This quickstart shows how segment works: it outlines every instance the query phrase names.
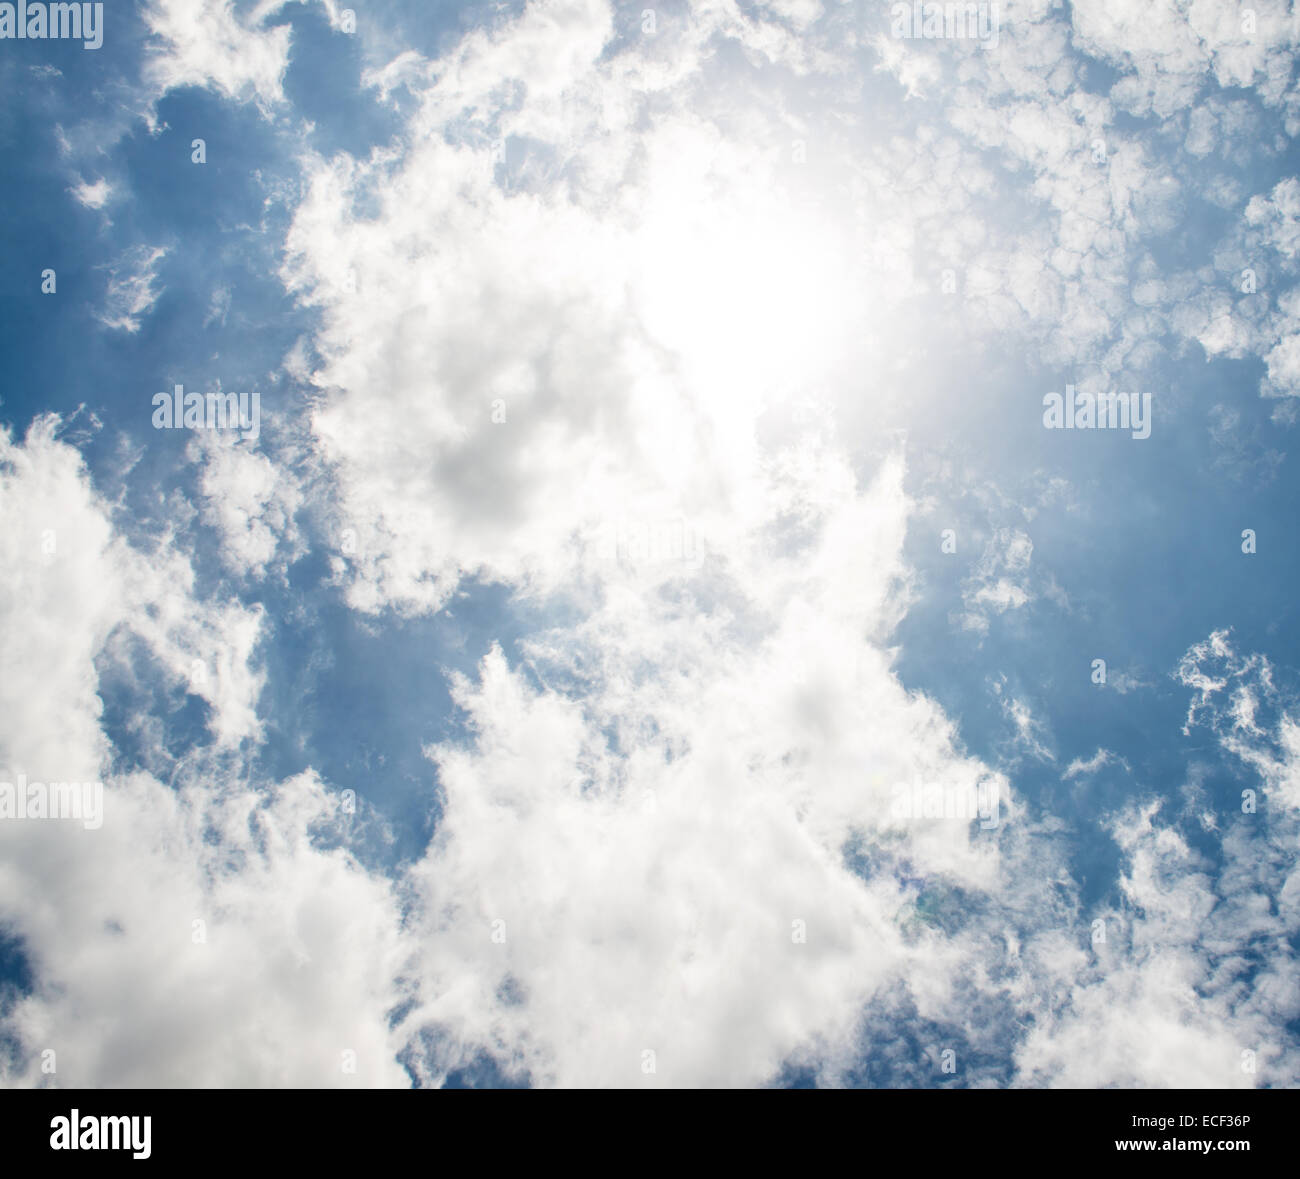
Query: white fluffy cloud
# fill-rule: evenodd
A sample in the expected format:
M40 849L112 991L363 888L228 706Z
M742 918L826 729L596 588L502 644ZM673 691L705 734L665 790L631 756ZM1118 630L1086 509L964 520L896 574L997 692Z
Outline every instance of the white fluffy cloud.
M398 998L398 912L388 881L367 875L338 844L339 806L311 773L256 789L245 780L233 751L259 734L255 706L262 677L249 666L260 616L233 603L197 599L188 563L165 543L141 552L116 535L111 510L94 492L77 450L57 439L57 420L40 419L21 444L0 436L1 633L6 674L0 687L0 769L7 782L102 782L102 827L55 819L0 821L0 924L30 959L37 986L8 1013L5 1028L20 1048L6 1082L70 1086L341 1085L403 1084L385 1014ZM129 635L144 646L154 679L207 699L210 741L161 781L142 771L116 770L96 688ZM355 1052L356 1070L344 1071L344 1051Z
M434 1030L422 1072L432 1082L484 1049L541 1084L615 1086L760 1084L808 1045L851 1043L867 1005L886 991L940 1011L971 948L908 935L920 890L901 886L888 867L906 859L914 876L979 893L993 889L999 874L996 831L974 831L969 820L914 816L897 805L917 785L974 795L980 783L1000 796L999 822L1015 821L1008 784L959 751L952 727L932 702L902 690L884 653L869 640L896 606L904 504L895 463L870 487L828 506L799 562L772 562L772 580L753 595L735 578L724 611L700 610L687 583L659 603L614 592L576 637L559 633L530 646L531 662L544 682L578 673L581 695L536 688L497 651L484 662L480 683L459 682L455 694L474 731L473 745L432 748L446 802L442 828L416 873L423 895L421 1000L407 1022ZM845 860L851 844L875 863L864 880Z
M676 55L670 69L651 40L627 43L605 4L533 4L518 18L467 37L436 66L406 54L370 78L385 99L400 87L417 100L405 142L366 161L308 159L309 188L290 233L286 283L323 314L311 376L319 397L311 428L337 485L338 574L355 609L438 610L468 573L578 599L587 621L530 642L524 667L496 653L455 691L475 740L431 749L446 811L419 870L420 1001L407 1017L422 1078L435 1082L484 1053L544 1084L758 1083L815 1043L829 1062L872 1016L890 982L927 1019L960 1021L964 1004L1005 1004L1033 1026L1016 1059L1027 1083L1245 1083L1234 1053L1265 1025L1230 1006L1161 1020L1160 1047L1146 1056L1113 1008L1145 1019L1208 968L1199 923L1149 925L1099 967L1073 881L1060 869L1065 908L1032 903L1058 859L1050 834L1028 828L979 843L966 826L893 825L889 788L904 781L976 784L990 770L964 757L943 715L901 689L881 648L909 600L898 545L910 511L889 462L865 491L844 454L898 414L890 368L923 343L903 308L938 284L944 262L962 276L957 334L1009 333L1099 384L1143 357L1182 292L1148 267L1127 291L1144 236L1171 228L1178 181L1059 60L1066 32L1056 15L1019 10L1007 53L914 44L881 62L912 89L940 83L915 62L961 57L946 136L924 129L922 153L895 139L853 143L770 104L719 99L702 41L723 31L791 72L844 67L821 28L791 42L785 19L738 31L724 5L667 27ZM1061 591L1032 572L1029 535L1000 528L964 590L973 625ZM1189 902L1206 891L1180 835L1145 818L1116 821L1135 903L1145 903L1151 856L1174 863ZM905 932L945 889L979 894L988 914L964 933L909 942ZM1133 67L1166 104L1213 68L1244 69L1218 33L1219 50L1162 73L1138 53ZM1011 229L975 211L998 184L980 154L1027 173L1026 216ZM860 844L931 875L921 891L846 870L844 848ZM1046 735L1023 699L1005 696L1018 748L1050 761ZM1082 35L1107 46L1126 28L1088 12ZM1018 928L1006 962L988 956L999 920ZM1102 1022L1107 1050L1082 1064L1077 1046ZM808 943L789 940L797 920L807 921Z
M284 6L280 3L260 6L243 16L230 0L150 0L142 15L152 38L151 55L146 67L146 78L158 95L185 86L210 87L230 99L254 99L266 109L283 100L282 80L289 61L290 31L288 24L267 27L266 19Z
M295 516L304 499L293 473L250 446L228 436L212 433L197 436L189 448L190 457L202 464L197 488L203 503L203 520L219 533L224 561L239 575L263 577L269 564L276 562L281 569L304 551Z
M1208 0L1161 0L1141 5L1115 0L1083 0L1071 6L1076 43L1081 50L1126 68L1126 75L1113 95L1130 112L1167 117L1191 104L1209 80L1220 87L1252 87L1266 103L1277 103L1287 88L1291 69L1295 24L1285 0L1266 0L1241 8Z
M1276 1034L1298 1008L1289 949L1297 914L1293 840L1300 742L1261 657L1241 658L1218 632L1179 666L1191 712L1251 774L1275 812L1232 816L1214 865L1145 797L1105 820L1122 856L1121 911L1084 909L1058 820L1032 815L1005 775L971 755L939 704L902 686L891 644L911 601L905 427L944 405L910 380L934 337L933 298L947 293L941 332L975 356L993 338L1099 383L1145 364L1170 325L1214 354L1266 356L1274 387L1296 383L1292 296L1256 316L1213 286L1256 246L1285 273L1294 259L1295 184L1218 196L1244 207L1240 236L1197 273L1163 273L1145 240L1172 227L1183 185L1116 113L1178 117L1204 87L1258 83L1264 104L1284 104L1275 5L1252 40L1203 3L1165 3L1141 20L1127 4L1009 5L1001 49L880 40L848 5L706 3L661 21L653 34L602 0L544 0L463 37L436 62L405 51L363 79L382 104L405 92L403 134L365 158L306 154L281 278L320 321L286 366L311 389L312 490L274 456L238 444L194 443L199 509L231 573L260 580L304 552L303 509L326 516L335 578L355 612L439 612L472 576L554 608L553 624L452 682L469 735L427 749L437 835L420 860L389 875L359 865L334 797L315 772L250 784L249 755L263 737L263 609L204 594L174 535L127 541L52 418L0 446L5 666L42 669L0 683L0 742L6 773L106 782L104 828L1 826L0 919L31 955L38 985L6 1018L22 1052L7 1081L40 1084L40 1051L57 1050L59 1084L405 1084L405 1065L430 1084L485 1056L544 1085L760 1085L797 1060L831 1083L845 1077L864 1035L892 1060L900 1024L932 1026L1011 1062L971 1083L1221 1086L1296 1082L1296 1050ZM205 85L234 100L279 105L291 46L276 5L160 0L149 7L151 86ZM98 693L111 672L205 704L203 744L181 757L162 749L160 717L133 721L159 745L148 767L122 770ZM1058 591L1021 528L998 524L964 585L958 622L978 631ZM127 255L111 277L105 324L134 333L153 303L160 248ZM935 107L942 117L898 132L864 117L861 72ZM1017 751L1051 762L1050 736L1025 699L997 680ZM1177 129L1188 154L1208 158L1239 125L1224 106ZM1086 88L1068 37L1122 71L1106 95ZM999 807L954 819L909 811L924 790ZM1064 769L1070 781L1112 766L1102 750ZM813 76L824 110L809 110L794 82Z

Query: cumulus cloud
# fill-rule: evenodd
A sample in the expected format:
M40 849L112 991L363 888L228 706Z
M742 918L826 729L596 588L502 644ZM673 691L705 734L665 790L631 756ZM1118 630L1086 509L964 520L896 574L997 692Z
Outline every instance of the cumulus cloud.
M1154 911L1151 860L1171 863L1193 917L1148 926L1103 979L1069 875L1055 877L1076 909L1033 920L1026 863L1057 863L1049 835L1027 831L979 845L968 828L892 828L888 784L921 780L979 782L989 769L961 757L940 714L902 691L877 647L907 608L907 576L892 545L909 510L886 474L861 493L838 448L852 443L845 374L818 370L838 432L765 436L761 411L779 412L792 376L778 333L801 303L763 304L786 289L840 290L840 307L867 308L878 331L852 355L908 343L901 303L931 285L916 265L919 242L962 266L961 332L1015 332L1053 362L1103 359L1088 378L1101 385L1159 335L1181 289L1150 270L1125 294L1141 238L1172 227L1176 180L1051 51L1065 42L1060 19L1041 15L1017 28L1018 55L965 55L972 84L954 91L953 134L919 155L882 142L857 165L858 202L819 210L833 242L894 298L875 301L800 221L776 142L808 143L778 112L747 108L748 142L718 132L736 110L680 101L678 85L713 68L691 51L697 30L732 30L726 18L703 11L678 34L675 72L658 69L653 50L606 52L614 27L603 4L545 5L462 41L439 69L407 54L369 78L385 98L401 86L417 100L408 142L367 159L308 160L310 186L290 232L285 282L323 316L310 377L319 394L312 432L337 481L337 528L355 538L334 564L355 609L437 611L468 573L542 593L576 592L588 621L528 645L527 675L497 651L454 692L474 739L432 748L444 819L419 870L423 987L407 1022L419 1076L433 1084L486 1053L512 1074L545 1084L759 1083L815 1043L825 1067L879 1011L889 978L926 1017L951 1021L964 1002L1032 1023L1014 1055L1024 1083L1066 1083L1085 1074L1139 1084L1239 1083L1237 1049L1264 1025L1210 1010L1161 1018L1161 1048L1145 1056L1128 1037L1206 967L1199 953L1207 887L1183 838L1144 812L1112 819L1133 874L1123 896ZM997 527L962 593L970 627L1063 593L1032 567L1033 542L1020 528ZM972 212L993 183L976 153L993 151L1031 174L1032 215L1011 233ZM917 912L942 913L944 888L982 894L992 914L964 935L907 942ZM935 878L920 897L844 870L845 846L928 865ZM1225 33L1220 51L1163 73L1140 56L1136 75L1167 105L1212 68L1239 69ZM785 21L742 38L795 73L832 58L817 30L792 49ZM694 561L669 543L655 560L625 560L617 538L681 520L702 539ZM1024 697L1002 693L1015 757L1053 760L1047 730ZM846 353L841 321L826 313L800 362ZM809 895L820 896L827 943L788 941ZM911 90L936 81L910 47L881 60ZM984 937L1012 912L1018 948L1010 961L991 962ZM745 1004L743 961L760 962L779 1004ZM769 227L757 266L729 246L731 225ZM1107 1041L1099 1063L1079 1064L1077 1043L1100 1025ZM1121 34L1089 13L1078 18L1098 46ZM833 561L831 540L889 572ZM761 879L754 862L788 864L789 873ZM781 258L781 238L799 241L798 265ZM683 834L687 812L710 838ZM1067 778L1102 767L1074 761ZM990 899L995 879L1013 899Z
M1254 33L1217 5L1009 4L1003 49L894 40L849 5L701 3L648 33L603 0L543 0L465 33L434 60L410 49L369 64L360 82L402 131L367 155L302 153L279 277L310 323L284 362L308 396L307 458L204 436L188 446L201 531L127 529L52 418L0 443L0 502L7 520L0 586L5 666L43 670L0 683L0 747L7 773L105 782L103 829L1 827L0 920L32 960L36 985L2 1017L16 1049L0 1076L41 1084L40 1051L58 1050L58 1084L435 1085L488 1059L506 1076L550 1086L760 1085L794 1065L841 1084L867 1053L890 1082L930 1083L941 1045L960 1041L972 1084L1210 1086L1297 1082L1294 853L1300 729L1264 655L1241 656L1224 630L1191 647L1174 674L1191 695L1184 733L1203 728L1268 806L1218 814L1193 782L1210 856L1146 784L1119 812L1094 816L1122 861L1112 894L1086 905L1069 848L1078 823L1024 797L1021 776L1057 772L1056 736L1037 697L994 674L995 721L1011 734L977 757L954 717L904 680L896 644L918 585L902 549L916 506L908 492L909 428L949 406L917 379L938 338L964 368L999 348L1029 363L1080 371L1081 388L1147 369L1172 330L1214 357L1260 357L1270 392L1296 385L1295 295L1223 288L1252 263L1294 274L1295 181L1247 196L1244 179L1207 184L1213 203L1243 214L1202 267L1161 266L1153 241L1177 229L1191 188L1173 161L1229 162L1256 113L1205 91L1251 84L1268 112L1289 111L1279 5L1261 4ZM279 581L318 538L331 548L326 587L376 631L397 614L438 615L473 583L499 583L542 619L449 680L458 724L428 746L419 806L438 818L433 839L409 864L363 865L338 796L316 767L278 779L256 768L267 727L267 610L202 582L191 538L213 538L229 583ZM146 9L150 93L192 85L278 112L291 43L279 4L157 0ZM984 550L954 592L957 622L981 637L1068 599L990 492ZM102 323L135 334L156 300L161 247L138 247L112 265ZM1020 523L1088 494L1060 475L1035 470ZM863 126L865 77L909 119L921 98L937 113L916 125ZM1133 766L1101 745L1058 771L1069 782ZM1146 115L1177 122L1165 156L1132 123ZM225 327L230 285L216 285L205 326ZM1120 73L1099 90L1074 46ZM167 719L192 708L201 735L181 742ZM126 722L109 706L115 685L143 703ZM73 197L100 208L111 190L82 182ZM932 499L955 495L957 465L936 479ZM1226 412L1213 421L1221 451L1238 425Z
M267 108L283 100L282 82L289 60L290 30L287 24L268 26L267 19L282 8L283 4L261 5L244 16L229 0L152 0L142 13L153 43L145 75L158 94L184 86L209 87L232 99L252 98Z
M308 188L289 235L285 282L324 315L313 382L321 392L311 423L320 454L338 478L339 527L356 533L354 551L338 558L352 606L436 610L468 573L551 588L575 566L594 561L610 533L683 517L705 538L744 532L764 512L762 462L751 441L756 417L850 330L859 302L836 244L782 192L754 185L754 176L777 166L769 153L725 137L632 54L602 57L612 26L607 5L533 5L503 32L468 35L437 79L425 83L407 147L366 160L310 160ZM486 120L483 113L513 80L526 81L525 101ZM381 193L374 215L359 216L355 198L365 190ZM666 106L647 134L637 124L652 102ZM774 223L781 230L763 255L751 247ZM699 67L700 50L687 44L681 73ZM718 200L701 205L693 197L703 187L717 189Z
M715 1085L764 1083L799 1049L851 1041L867 1004L893 986L916 990L915 1002L938 1006L961 957L953 947L908 937L918 892L901 888L885 866L906 859L931 886L985 892L998 880L995 833L962 819L929 818L898 804L916 786L973 794L980 782L1001 795L1000 822L1015 821L1008 783L959 751L951 725L930 701L902 690L880 648L864 640L892 610L902 505L896 465L829 508L817 541L754 601L736 577L726 615L684 609L685 586L660 603L613 594L575 637L563 632L529 645L530 660L547 682L578 672L581 692L536 689L496 651L485 660L478 683L459 680L454 694L474 733L472 744L433 747L445 803L443 827L415 874L422 891L423 992L407 1022L426 1029L422 1076L433 1083L483 1050L535 1083L561 1085ZM845 853L850 845L872 866L856 873Z
M189 447L190 456L201 464L198 487L204 521L219 532L224 560L233 571L242 576L264 577L269 563L277 558L281 570L303 552L303 543L294 518L303 501L301 490L288 469L234 438L211 433L199 436Z
M256 739L259 678L248 666L259 615L233 603L198 599L186 560L163 542L152 552L139 551L116 534L110 507L95 493L77 450L58 439L56 419L40 419L20 444L0 436L0 507L6 520L0 599L5 667L0 763L6 781L103 783L102 825L92 829L74 820L0 821L0 924L30 960L37 983L6 1012L5 1027L14 1054L0 1065L6 1083L72 1086L403 1084L384 1015L396 998L398 913L387 881L366 874L342 847L338 802L312 774L256 786L240 773L239 742ZM129 633L141 644L155 679L206 699L210 740L162 780L120 762L105 729L100 689ZM192 658L211 668L203 677L192 675ZM355 1053L355 1071L345 1071L343 1052Z

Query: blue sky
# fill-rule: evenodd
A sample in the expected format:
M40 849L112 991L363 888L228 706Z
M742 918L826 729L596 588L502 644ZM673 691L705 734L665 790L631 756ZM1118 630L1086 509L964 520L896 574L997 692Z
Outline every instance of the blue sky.
M1286 4L1037 2L984 6L998 36L895 37L891 5L816 0L623 6L588 0L483 6L153 0L106 7L103 43L0 40L5 217L0 262L0 515L4 674L0 703L0 781L102 782L103 826L0 816L0 1071L8 1085L1286 1087L1300 1082L1297 651L1294 438L1300 367L1297 25ZM175 388L259 396L258 435L153 427L154 395ZM1065 390L1150 394L1151 432L1045 428L1044 397ZM911 788L999 799L996 824L898 810Z

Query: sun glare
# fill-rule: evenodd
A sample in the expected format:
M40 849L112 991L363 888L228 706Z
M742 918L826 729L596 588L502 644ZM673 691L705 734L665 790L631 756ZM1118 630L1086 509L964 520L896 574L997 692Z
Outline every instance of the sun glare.
M805 393L820 377L832 352L843 343L845 326L855 301L848 258L835 226L772 195L736 193L695 204L680 200L652 202L636 239L635 267L643 317L650 334L678 355L696 396L723 410L743 401L753 409Z

